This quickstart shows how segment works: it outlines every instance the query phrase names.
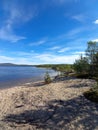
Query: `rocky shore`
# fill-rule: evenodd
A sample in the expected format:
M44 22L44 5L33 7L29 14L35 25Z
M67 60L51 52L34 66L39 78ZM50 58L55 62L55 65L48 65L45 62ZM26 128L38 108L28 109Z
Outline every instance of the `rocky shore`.
M83 96L83 92L87 91L90 88L95 84L95 81L88 79L64 79L66 80L62 80L56 81L50 84L44 84L44 82L29 83L21 86L15 86L17 87L1 90L0 91L0 130L98 130L98 104L93 103L88 100Z

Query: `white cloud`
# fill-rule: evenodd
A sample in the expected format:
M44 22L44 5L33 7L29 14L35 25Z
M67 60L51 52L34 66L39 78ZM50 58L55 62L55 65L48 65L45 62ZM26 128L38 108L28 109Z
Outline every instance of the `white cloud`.
M23 64L34 65L38 63L36 62L34 62L32 57L32 59L31 59L20 57L15 57L13 61L13 63L18 64Z
M4 12L8 15L7 18L6 23L10 25L11 27L13 24L20 23L20 24L26 22L30 20L36 16L38 12L37 7L35 5L27 4L26 5L26 6L21 2L7 1L3 3L4 5L3 4L4 8L3 6Z
M98 39L95 39L91 41L98 42Z
M94 24L98 24L98 19L94 21Z
M5 14L5 20L3 21L3 25L0 29L0 39L2 40L6 40L12 42L16 42L23 39L27 39L23 36L20 36L14 33L16 32L14 30L17 26L15 25L19 24L22 24L29 21L30 20L37 15L37 8L34 6L31 7L30 5L29 8L26 4L26 7L23 7L24 3L22 6L21 2L17 3L18 2L8 1L4 1L3 4L3 10Z
M54 46L54 47L49 48L49 50L56 50L62 48L58 46Z
M66 34L67 35L65 36L72 37L78 34L79 33L80 33L85 29L81 28L75 28L77 29L73 29Z
M65 63L74 63L75 59L79 58L79 55L78 54L72 55L60 55L45 53L41 54L32 52L28 53L22 52L19 54L18 55L18 51L14 57L1 56L3 55L0 56L0 63L8 62L9 63L24 64L52 64L56 63L54 64Z
M28 59L26 56L25 58L23 57L18 56L20 57L15 57L3 56L5 55L2 56L1 54L0 59L0 63L9 63L22 64L37 64L37 62L33 62L33 57L32 59Z
M85 20L85 16L83 14L80 14L72 16L72 19L74 19L80 22L84 22Z
M47 38L44 38L40 40L35 42L29 43L30 46L37 46L43 44L47 42Z
M69 31L65 34L63 34L59 36L56 38L54 39L58 41L58 40L67 39L65 38L70 39L74 39L75 38L81 33L85 30L87 29L82 27L80 28L76 28Z
M13 54L17 53L18 56L25 56L23 57L27 56L25 57L29 56L33 56L31 55L35 52L33 50L30 52L19 51L17 52L13 52Z
M54 64L65 63L70 63L68 64L74 63L75 59L79 58L79 56L77 55L68 55L66 56L62 55L64 56L57 55L59 56L56 55L48 54L44 54L42 55L38 55L37 58L41 61L39 62L43 64L45 63L49 64L48 63L52 64L56 63Z
M12 42L16 42L23 39L27 39L25 37L21 36L19 36L13 33L13 31L6 26L0 29L0 39L3 40L9 41Z
M77 51L73 53L73 54L77 55L82 55L80 54L85 55L85 52L83 51Z
M10 57L1 55L0 57L0 61L1 63L11 61L12 63L13 59L14 58Z
M60 53L62 53L70 50L72 48L67 47L65 48L63 48L58 51Z

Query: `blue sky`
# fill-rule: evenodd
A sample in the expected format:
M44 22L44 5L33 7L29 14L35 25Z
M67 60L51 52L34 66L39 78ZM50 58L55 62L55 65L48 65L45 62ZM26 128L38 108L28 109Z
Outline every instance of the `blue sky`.
M49 64L68 63L72 63L82 54L84 54L84 52L87 46L87 42L91 40L94 41L98 41L98 0L0 0L0 63L11 62L11 63L24 64L46 64L51 63Z

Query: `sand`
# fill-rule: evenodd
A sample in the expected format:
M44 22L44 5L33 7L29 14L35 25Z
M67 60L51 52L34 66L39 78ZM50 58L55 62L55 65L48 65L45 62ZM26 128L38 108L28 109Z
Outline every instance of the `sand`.
M10 88L2 90L0 90L0 130L98 130L98 104L93 103L88 100L83 96L83 92L87 91L90 88L95 84L95 81L88 79L68 79L61 81L56 81L50 84L46 84L46 85L42 82L29 83L19 86L13 87L15 88Z

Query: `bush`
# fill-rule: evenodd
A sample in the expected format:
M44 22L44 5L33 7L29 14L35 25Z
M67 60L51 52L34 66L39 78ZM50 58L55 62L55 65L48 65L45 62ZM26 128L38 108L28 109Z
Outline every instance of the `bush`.
M46 72L44 79L45 83L48 84L52 82L51 78L48 72Z
M84 78L82 79L86 78L85 79L91 78L90 77L88 73L82 73L80 74L79 74L74 75L78 78Z
M73 66L73 67L77 74L86 73L88 73L89 68L88 59L85 57L81 56L80 59L76 60Z
M84 93L84 96L89 100L93 102L94 102L98 103L98 83L97 86L96 86L93 88L92 88L88 91Z

